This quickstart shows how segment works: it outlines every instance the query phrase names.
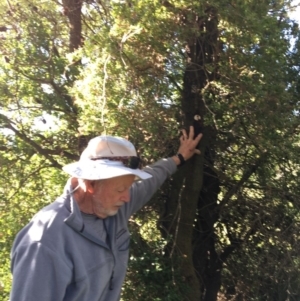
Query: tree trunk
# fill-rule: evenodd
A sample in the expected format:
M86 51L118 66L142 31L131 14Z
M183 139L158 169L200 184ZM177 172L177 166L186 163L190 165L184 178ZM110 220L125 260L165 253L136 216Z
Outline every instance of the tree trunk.
M214 226L219 217L218 211L217 198L220 191L220 183L217 176L209 167L205 166L204 171L204 176L203 187L201 191L198 203L198 212L196 225L194 229L194 263L199 279L203 286L202 296L201 300L206 301L213 301L217 300L217 296L221 283L221 274L222 262L219 255L216 250L215 245L215 239Z
M81 16L82 0L63 0L64 14L68 17L69 21L70 30L69 41L69 46L70 52L72 52L77 49L82 45L82 33Z
M220 286L220 262L216 259L211 261L212 265L208 270L206 266L208 253L217 257L214 247L214 238L209 236L213 231L213 227L216 220L214 209L219 188L219 183L215 174L208 175L203 187L204 171L204 160L205 150L210 149L211 137L211 130L205 127L203 122L206 111L206 105L203 99L202 90L210 81L216 78L217 70L217 52L218 24L216 11L209 6L204 17L194 16L194 23L184 24L192 28L198 25L199 30L198 34L188 39L186 54L188 58L183 80L182 109L185 128L195 123L194 118L196 114L201 116L201 125L200 130L204 131L204 136L200 144L201 155L193 157L175 176L171 186L171 194L167 206L168 210L166 215L167 221L165 225L173 238L173 245L171 249L171 255L175 252L181 259L179 268L182 280L189 288L184 299L191 301L207 300L211 301L215 300ZM206 195L207 199L200 201L200 191L207 191L212 179L215 186L212 195ZM202 225L197 229L194 222L200 218L204 219L199 222L204 224L207 229L199 231ZM207 63L215 66L214 72L206 72ZM209 284L204 280L210 277L205 273L210 273L211 277ZM207 206L203 206L205 202Z

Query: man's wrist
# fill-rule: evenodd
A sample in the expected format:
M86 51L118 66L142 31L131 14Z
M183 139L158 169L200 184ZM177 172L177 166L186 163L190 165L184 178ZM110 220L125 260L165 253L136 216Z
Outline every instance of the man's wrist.
M179 167L185 164L186 161L182 155L183 154L178 153L177 154L172 157L172 158L175 162L178 167Z

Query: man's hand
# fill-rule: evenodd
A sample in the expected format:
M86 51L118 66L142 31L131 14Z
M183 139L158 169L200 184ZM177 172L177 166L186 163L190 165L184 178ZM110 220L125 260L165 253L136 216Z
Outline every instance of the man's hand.
M195 154L200 154L200 150L196 149L197 146L201 139L203 135L201 132L198 136L194 138L194 127L190 126L189 134L188 135L185 129L182 130L182 135L180 138L180 146L178 150L177 154L181 154L181 155L185 161L189 159ZM182 163L178 155L172 157L176 164L179 165Z

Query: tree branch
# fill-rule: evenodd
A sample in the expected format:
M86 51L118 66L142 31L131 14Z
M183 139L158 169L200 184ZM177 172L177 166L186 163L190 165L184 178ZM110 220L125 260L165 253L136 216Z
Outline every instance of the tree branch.
M45 158L51 162L52 166L60 169L63 166L60 164L50 156L48 152L35 142L29 138L23 133L18 130L13 126L8 118L2 114L0 114L0 116L5 122L8 129L12 130L15 134L15 135L28 144L40 154L44 156Z
M168 75L169 80L173 83L180 93L183 93L183 90L178 84L173 77L169 76Z
M244 183L246 183L251 176L252 175L255 173L259 166L263 163L269 153L265 152L258 158L254 164L245 170L243 175L239 182L229 190L228 190L220 204L219 209L220 209L226 205L234 194L242 187Z

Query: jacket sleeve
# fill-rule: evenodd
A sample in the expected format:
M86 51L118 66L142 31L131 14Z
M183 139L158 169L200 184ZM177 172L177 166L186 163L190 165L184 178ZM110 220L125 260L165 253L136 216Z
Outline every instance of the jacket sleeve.
M12 255L11 268L13 276L12 291L11 289L10 301L63 301L66 289L66 288L70 282L71 276L71 269L58 257L54 251L43 245L39 242L33 242L25 245L20 245L13 250Z
M131 193L131 201L127 204L126 213L127 218L137 211L144 205L148 202L153 195L160 187L168 177L172 175L177 169L177 166L172 158L162 159L154 164L143 169L146 172L151 173L152 177L146 180L137 182L132 186Z

